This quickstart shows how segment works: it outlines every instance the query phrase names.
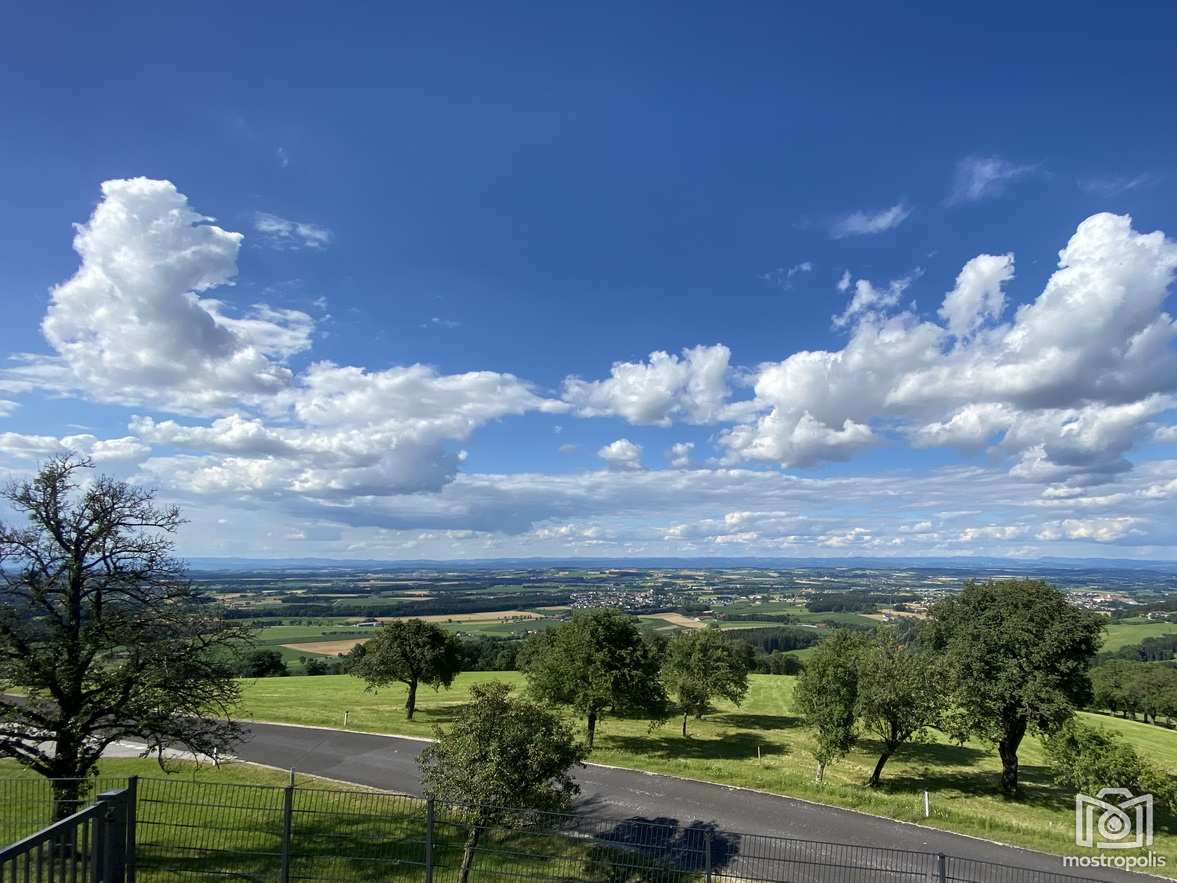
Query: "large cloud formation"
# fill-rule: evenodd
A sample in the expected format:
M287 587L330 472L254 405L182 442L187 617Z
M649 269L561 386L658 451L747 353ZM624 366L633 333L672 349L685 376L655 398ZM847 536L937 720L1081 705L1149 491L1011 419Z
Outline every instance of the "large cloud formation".
M222 302L201 296L212 288L233 284L242 234L225 231L194 210L170 182L138 179L106 181L102 186L103 198L87 223L78 226L73 245L82 263L72 278L54 289L42 331L59 358L35 365L66 388L77 388L97 399L128 404L149 403L180 411L228 408L237 402L272 393L291 383L292 373L283 361L310 346L313 321L306 313L258 305L241 317L229 316Z
M1100 213L1083 221L1059 256L1058 267L1040 294L1007 317L1005 287L1014 277L1014 255L980 255L966 263L932 321L901 302L913 279L909 276L881 287L863 279L839 287L853 293L834 326L848 328L849 339L841 350L800 351L754 370L753 399L734 402L718 371L710 377L705 409L685 379L697 376L693 361L655 353L647 365L619 364L606 381L570 381L564 395L583 414L611 413L637 423L730 422L719 438L728 462L766 461L792 467L845 459L890 437L921 447L943 445L989 448L1013 459L1013 474L1045 482L1096 483L1130 467L1123 455L1152 428L1150 423L1173 406L1177 380L1174 321L1162 308L1177 265L1177 245L1159 232L1137 233L1129 217Z
M450 375L419 363L374 369L309 360L316 322L304 312L257 303L242 312L220 299L234 282L242 237L198 213L169 181L106 181L101 201L74 239L81 266L53 292L42 330L53 351L0 372L0 390L18 396L38 387L137 410L122 438L0 434L0 453L23 462L74 447L106 461L135 463L141 477L212 508L259 508L312 525L316 536L339 536L337 525L363 532L433 531L433 543L474 543L488 555L501 535L523 542L574 541L620 552L766 552L807 548L938 552L1021 542L1174 543L1154 516L1177 500L1173 463L1153 459L1134 468L1129 455L1141 441L1173 441L1160 419L1177 403L1176 327L1163 305L1177 268L1177 245L1159 232L1140 233L1127 216L1097 214L1080 223L1043 290L1013 309L1014 254L981 254L966 263L934 311L921 311L912 299L918 272L883 284L846 275L838 287L848 300L832 322L841 347L795 352L751 368L738 368L722 342L616 363L601 380L567 376L557 399L514 375L485 370ZM714 426L709 455L700 440L674 444L662 470L642 463L642 445L621 437L597 452L608 468L568 475L463 473L464 447L490 421L536 411L655 427ZM880 444L982 449L1000 466L884 478L805 478L765 466L797 468L846 459ZM962 497L979 501L976 512L952 514ZM882 494L895 506L867 515Z
M532 410L567 410L562 402L545 399L512 375L486 371L444 376L429 366L411 365L376 371L321 362L296 372L289 360L310 348L315 322L304 312L258 304L239 317L207 292L234 283L242 234L226 231L192 208L171 182L140 178L104 182L100 201L88 222L78 226L74 246L82 261L73 277L54 289L42 330L57 356L32 358L6 374L10 385L36 385L133 407L144 406L183 415L219 417L203 426L137 416L130 422L134 437L103 442L90 436L54 437L7 435L0 447L16 456L43 455L70 447L105 457L143 455L150 449L142 442L173 447L177 452L161 459L180 466L194 486L233 493L293 493L329 497L433 491L452 479L463 454L449 443L462 441L487 421Z

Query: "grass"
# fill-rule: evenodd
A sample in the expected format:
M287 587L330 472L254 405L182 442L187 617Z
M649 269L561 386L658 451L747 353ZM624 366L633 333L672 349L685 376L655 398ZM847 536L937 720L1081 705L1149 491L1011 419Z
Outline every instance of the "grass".
M153 758L104 758L99 762L98 773L100 779L124 779L133 775L156 778L168 776L176 780L229 784L266 785L286 785L289 781L289 772L241 762L226 762L217 767L180 761L169 763L170 773L165 773ZM40 780L40 776L13 760L0 758L0 780L25 779ZM309 775L297 774L296 785L322 784L324 780ZM361 786L343 786L353 790Z
M1142 618L1136 618L1122 621L1110 623L1106 626L1106 636L1101 651L1116 651L1123 647L1139 643L1146 638L1177 633L1177 623L1162 621L1149 621Z
M936 734L928 744L906 748L887 764L881 789L863 787L877 757L876 746L868 741L827 771L824 784L814 783L813 735L791 711L793 677L753 674L748 697L740 709L724 702L702 720L690 722L691 737L683 740L674 721L653 729L643 720L606 719L599 724L592 761L759 789L1061 854L1074 853L1074 794L1052 785L1039 742L1028 736L1020 753L1024 798L1014 802L1002 797L997 787L1000 765L992 747L977 742L959 746ZM346 708L351 729L431 737L435 725L445 726L469 696L472 684L494 678L523 688L522 675L511 673L463 673L450 691L420 691L415 721L403 719L404 689L396 687L366 694L362 682L347 676L325 676L312 680L263 679L245 686L245 712L256 719L339 727ZM1177 732L1140 723L1087 714L1083 717L1126 736L1152 763L1177 772ZM1177 856L1177 819L1158 810L1154 850ZM923 790L931 792L932 818L923 819Z
M100 763L98 788L124 787L127 776L140 775L137 825L139 879L153 883L177 883L194 878L273 879L277 876L283 825L283 790L289 774L243 763L226 763L217 768L178 761L170 765L176 771L166 776L153 759L109 758ZM420 800L298 775L292 805L293 878L371 881L423 879L424 807ZM474 867L480 875L531 873L535 879L603 879L584 875L612 852L607 845L590 839L498 830L484 834ZM49 789L44 780L11 760L0 760L0 846L39 830L50 821ZM434 835L437 870L454 870L460 863L467 829L462 814L439 805ZM696 875L684 874L675 878L684 881Z

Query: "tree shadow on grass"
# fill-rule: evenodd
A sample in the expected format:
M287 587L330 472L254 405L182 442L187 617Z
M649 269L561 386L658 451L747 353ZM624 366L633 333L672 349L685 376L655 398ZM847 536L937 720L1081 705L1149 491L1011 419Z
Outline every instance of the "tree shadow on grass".
M468 707L467 703L439 706L417 706L414 723L434 725L445 725L453 722L461 712Z
M889 793L919 794L926 790L934 793L952 791L969 796L1003 798L999 770L938 769L931 767L924 767L891 776L884 770L880 790ZM1055 810L1065 810L1074 807L1074 793L1054 785L1049 769L1043 766L1022 764L1018 770L1023 792L1013 802Z
M753 732L737 732L715 736L683 737L679 734L671 735L667 734L639 736L609 735L605 741L608 747L636 755L652 756L664 759L710 759L723 760L756 758L758 747L762 757L789 754L789 746L764 741L760 734Z
M943 743L913 743L902 746L893 759L902 762L932 764L943 766L974 766L990 756L990 752L974 747ZM858 744L866 753L878 755L882 750L882 742L863 739Z
M800 717L787 715L750 714L732 712L732 713L710 715L705 719L736 727L751 729L770 730L777 730L795 728L803 725L803 721Z

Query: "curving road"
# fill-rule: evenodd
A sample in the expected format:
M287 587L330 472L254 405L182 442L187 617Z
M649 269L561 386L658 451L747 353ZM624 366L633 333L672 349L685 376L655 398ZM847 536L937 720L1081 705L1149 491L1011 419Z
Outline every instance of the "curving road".
M638 771L589 765L576 776L583 792L578 811L610 819L657 818L686 825L694 821L714 823L723 831L948 854L969 859L1018 866L1042 872L1067 873L1058 857L804 801ZM416 759L425 742L413 739L289 725L251 723L249 736L235 751L241 759L364 785L419 795L421 791ZM1146 876L1111 869L1069 870L1088 879L1142 883Z

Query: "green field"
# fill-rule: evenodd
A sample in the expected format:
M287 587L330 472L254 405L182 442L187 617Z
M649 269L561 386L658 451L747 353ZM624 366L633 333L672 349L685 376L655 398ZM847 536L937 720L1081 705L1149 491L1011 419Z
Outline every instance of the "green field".
M717 612L744 615L788 614L794 617L798 623L811 624L853 625L869 627L877 626L879 622L857 613L849 612L811 612L804 606L782 601L743 601L716 608ZM733 624L727 627L736 628L741 626ZM773 625L788 625L778 622Z
M1162 621L1149 621L1143 618L1138 617L1107 624L1106 635L1102 651L1115 651L1125 646L1137 644L1146 638L1164 635L1177 634L1177 623Z
M605 719L599 726L592 761L753 788L813 800L1056 853L1074 852L1074 795L1051 785L1039 743L1029 736L1020 751L1025 798L1014 803L1002 797L996 787L1000 765L992 747L971 743L959 747L940 737L934 743L906 749L888 763L880 790L862 787L877 757L870 741L827 771L825 784L814 783L813 737L791 711L792 677L753 674L749 696L740 709L725 703L701 721L691 721L691 737L683 740L674 722L651 730L645 720ZM347 676L324 676L310 682L268 678L246 684L243 713L256 719L339 727L346 708L351 729L431 737L434 725L446 726L458 705L468 701L470 685L493 678L523 687L522 675L511 673L463 673L449 691L419 693L417 719L411 723L403 719L404 688L388 688L376 694L365 693L362 682ZM1084 718L1124 734L1153 762L1177 773L1177 732L1140 723L1084 714ZM1177 856L1177 819L1158 811L1155 850ZM923 819L922 794L926 788L931 794L932 818Z

